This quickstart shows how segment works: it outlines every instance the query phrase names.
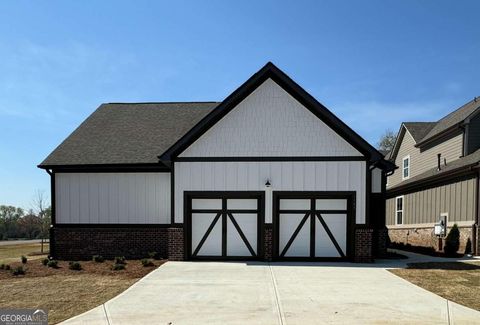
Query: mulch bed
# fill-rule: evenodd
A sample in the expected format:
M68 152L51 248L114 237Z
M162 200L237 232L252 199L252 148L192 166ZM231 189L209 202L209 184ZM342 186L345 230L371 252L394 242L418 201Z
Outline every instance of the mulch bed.
M26 275L21 275L13 276L10 270L0 270L0 280L14 277L17 278L22 278L43 277L57 275L93 274L98 275L120 276L126 278L141 278L150 272L155 268L166 262L166 260L153 260L154 266L146 267L142 265L140 260L128 260L124 270L119 270L115 271L111 269L114 260L107 260L101 263L90 261L81 261L82 270L78 271L72 270L69 269L69 261L58 261L58 268L45 267L40 260L29 260L25 265L20 262L10 263L11 270L17 267L23 265Z

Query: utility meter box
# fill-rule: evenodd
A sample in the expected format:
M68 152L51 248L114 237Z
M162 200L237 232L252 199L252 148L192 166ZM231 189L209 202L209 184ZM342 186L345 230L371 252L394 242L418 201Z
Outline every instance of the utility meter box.
M435 224L434 229L434 234L437 236L444 237L446 234L447 217L446 214L442 214L439 221Z

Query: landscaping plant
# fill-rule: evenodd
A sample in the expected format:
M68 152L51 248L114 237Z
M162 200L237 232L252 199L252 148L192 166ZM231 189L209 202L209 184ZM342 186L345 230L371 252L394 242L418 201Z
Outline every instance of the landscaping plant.
M9 264L5 265L5 270L10 270L11 268Z
M99 255L93 255L92 260L95 262L99 263L103 263L105 259L104 258L103 256Z
M116 264L126 264L126 260L125 257L121 256L123 257L115 257L114 262Z
M145 258L141 260L142 265L145 267L149 267L154 266L154 264L151 259L149 259Z
M27 257L23 255L22 254L21 259L22 264L26 264L27 262Z
M116 271L119 270L124 270L125 268L125 264L119 264L117 263L112 266L112 270Z
M0 264L0 269L3 270L5 269L5 264Z
M444 249L445 255L450 256L456 256L459 248L460 242L460 233L456 223L454 224L451 229L446 238L445 243Z
M78 271L82 270L81 264L80 263L75 261L71 261L70 263L69 261L69 269Z
M13 276L23 275L25 274L25 270L24 270L23 266L19 266L12 270L12 272Z
M56 260L49 260L47 264L48 267L54 268L58 268L58 261Z
M49 261L49 259L48 258L44 258L43 260L42 258L42 263L44 266L48 266L47 265Z

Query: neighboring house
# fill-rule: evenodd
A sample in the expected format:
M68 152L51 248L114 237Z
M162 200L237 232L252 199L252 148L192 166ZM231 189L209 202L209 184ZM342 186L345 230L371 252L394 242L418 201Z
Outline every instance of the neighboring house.
M480 98L476 98L436 122L405 122L401 125L395 145L388 158L399 167L387 180L387 198L386 221L391 241L418 246L431 247L441 251L444 236L434 235L434 225L442 220L447 224L447 233L453 224L460 226L461 238L460 252L464 252L469 240L475 254L480 253L478 236L479 214L478 204L479 196L480 128Z
M93 255L139 257L153 251L173 260L213 259L302 260L330 259L368 261L385 249L386 238L385 219L385 175L395 167L376 150L275 66L269 63L221 102L103 104L38 166L51 174L53 213L51 235L51 255L64 259L88 259Z

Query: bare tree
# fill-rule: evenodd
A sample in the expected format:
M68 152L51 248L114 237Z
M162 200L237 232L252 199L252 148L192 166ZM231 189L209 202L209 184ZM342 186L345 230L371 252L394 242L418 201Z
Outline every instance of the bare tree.
M37 190L36 194L33 200L33 209L40 220L41 238L41 253L45 252L44 251L44 239L48 236L48 232L51 221L51 207L47 203L47 199L45 195L45 192L41 190Z
M386 130L384 134L381 136L377 146L379 150L383 151L387 153L394 149L393 148L396 140L396 135L393 131L389 130Z

